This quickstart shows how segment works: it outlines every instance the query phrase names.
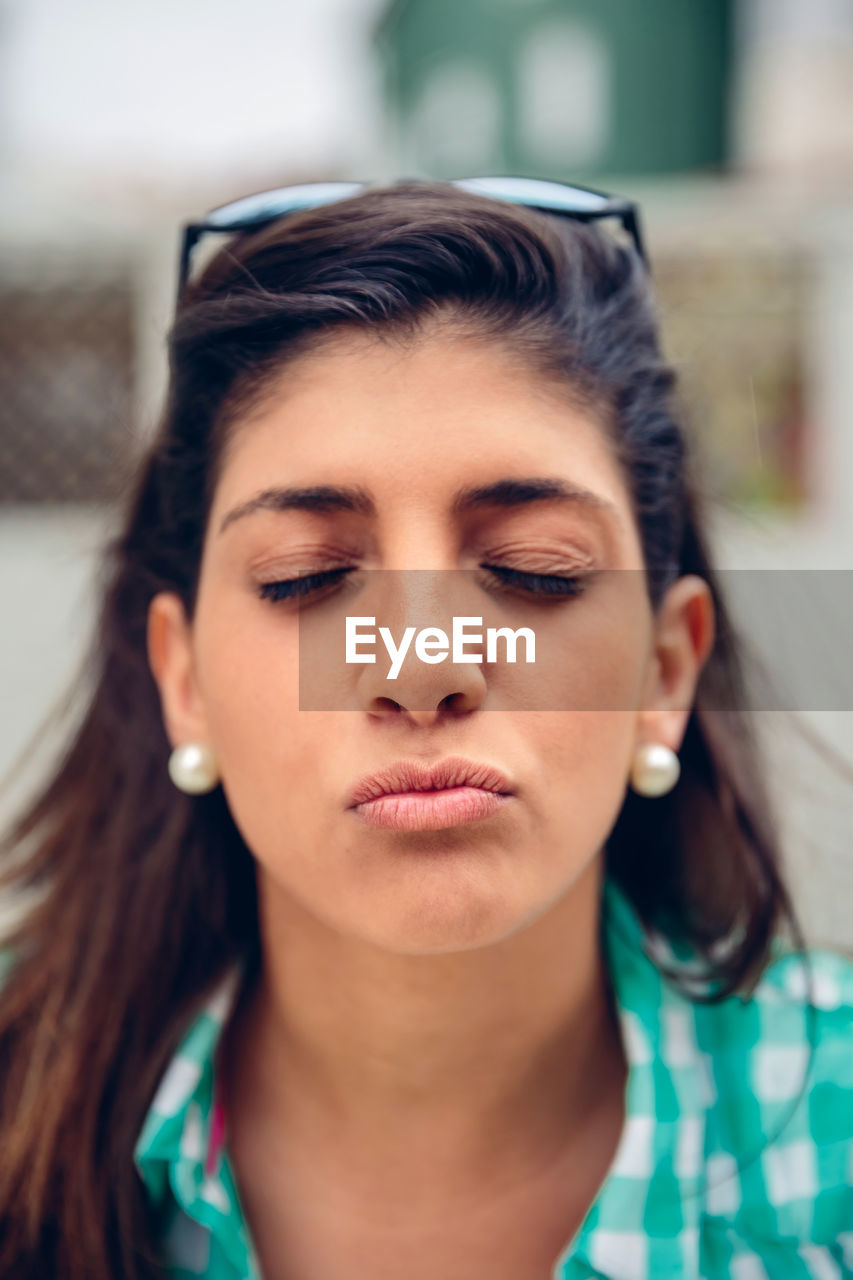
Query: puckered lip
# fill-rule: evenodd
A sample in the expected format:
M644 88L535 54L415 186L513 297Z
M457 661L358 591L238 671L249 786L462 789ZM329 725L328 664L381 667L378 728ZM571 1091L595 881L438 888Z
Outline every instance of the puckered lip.
M416 791L431 791L463 786L471 786L501 794L513 795L513 787L509 778L494 766L459 756L452 756L428 763L418 760L401 760L362 777L350 792L348 803L349 808L385 795Z

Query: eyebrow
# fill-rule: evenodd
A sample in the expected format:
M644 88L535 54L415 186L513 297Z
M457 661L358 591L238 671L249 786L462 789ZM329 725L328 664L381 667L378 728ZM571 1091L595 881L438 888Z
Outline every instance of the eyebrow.
M489 507L515 508L534 503L558 501L608 513L616 522L621 523L621 516L615 504L589 489L557 477L503 478L487 485L456 490L450 509L454 516ZM220 534L233 523L260 510L284 511L300 510L323 514L347 512L375 518L376 508L370 491L358 486L315 485L304 487L274 487L266 489L233 508L224 517L219 528Z

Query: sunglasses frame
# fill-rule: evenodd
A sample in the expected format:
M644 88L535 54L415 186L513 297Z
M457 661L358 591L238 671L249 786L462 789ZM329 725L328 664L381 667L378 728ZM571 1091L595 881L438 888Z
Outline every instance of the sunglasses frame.
M641 228L639 208L635 202L591 187L532 178L504 176L449 179L449 184L491 198L584 222L610 218L618 219L647 270L651 268ZM203 221L185 223L182 227L178 271L177 304L190 277L192 252L205 233L233 234L248 230L260 230L286 215L338 202L378 184L371 182L340 182L300 184L254 193L210 210ZM259 211L239 216L240 207L249 210L257 202ZM580 198L576 205L561 202L573 193ZM238 216L228 219L226 215L232 209L238 212Z

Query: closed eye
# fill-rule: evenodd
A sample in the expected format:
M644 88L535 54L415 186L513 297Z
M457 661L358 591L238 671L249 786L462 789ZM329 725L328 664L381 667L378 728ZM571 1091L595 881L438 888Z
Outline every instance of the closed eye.
M583 576L571 576L547 575L525 572L508 567L492 565L482 565L493 574L498 576L500 582L506 587L517 587L525 594L542 597L570 597L579 595L586 585Z
M487 570L497 582L495 587L499 591L515 591L532 598L564 599L579 596L585 587L587 574L576 576L550 575L526 572L505 566L483 564L482 568ZM261 584L257 590L260 597L274 602L290 599L307 597L326 587L333 586L354 570L355 566L347 566L284 580Z
M277 601L310 595L324 587L340 581L344 575L353 572L354 565L327 571L319 572L291 579L261 584L258 591L261 598Z

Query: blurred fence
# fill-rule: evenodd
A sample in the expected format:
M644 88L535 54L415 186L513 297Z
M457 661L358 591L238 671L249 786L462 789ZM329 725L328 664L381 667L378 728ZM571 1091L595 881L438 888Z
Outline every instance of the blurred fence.
M118 463L127 447L134 410L136 347L133 280L129 261L94 262L71 249L15 249L0 256L0 503L106 501L113 495Z

